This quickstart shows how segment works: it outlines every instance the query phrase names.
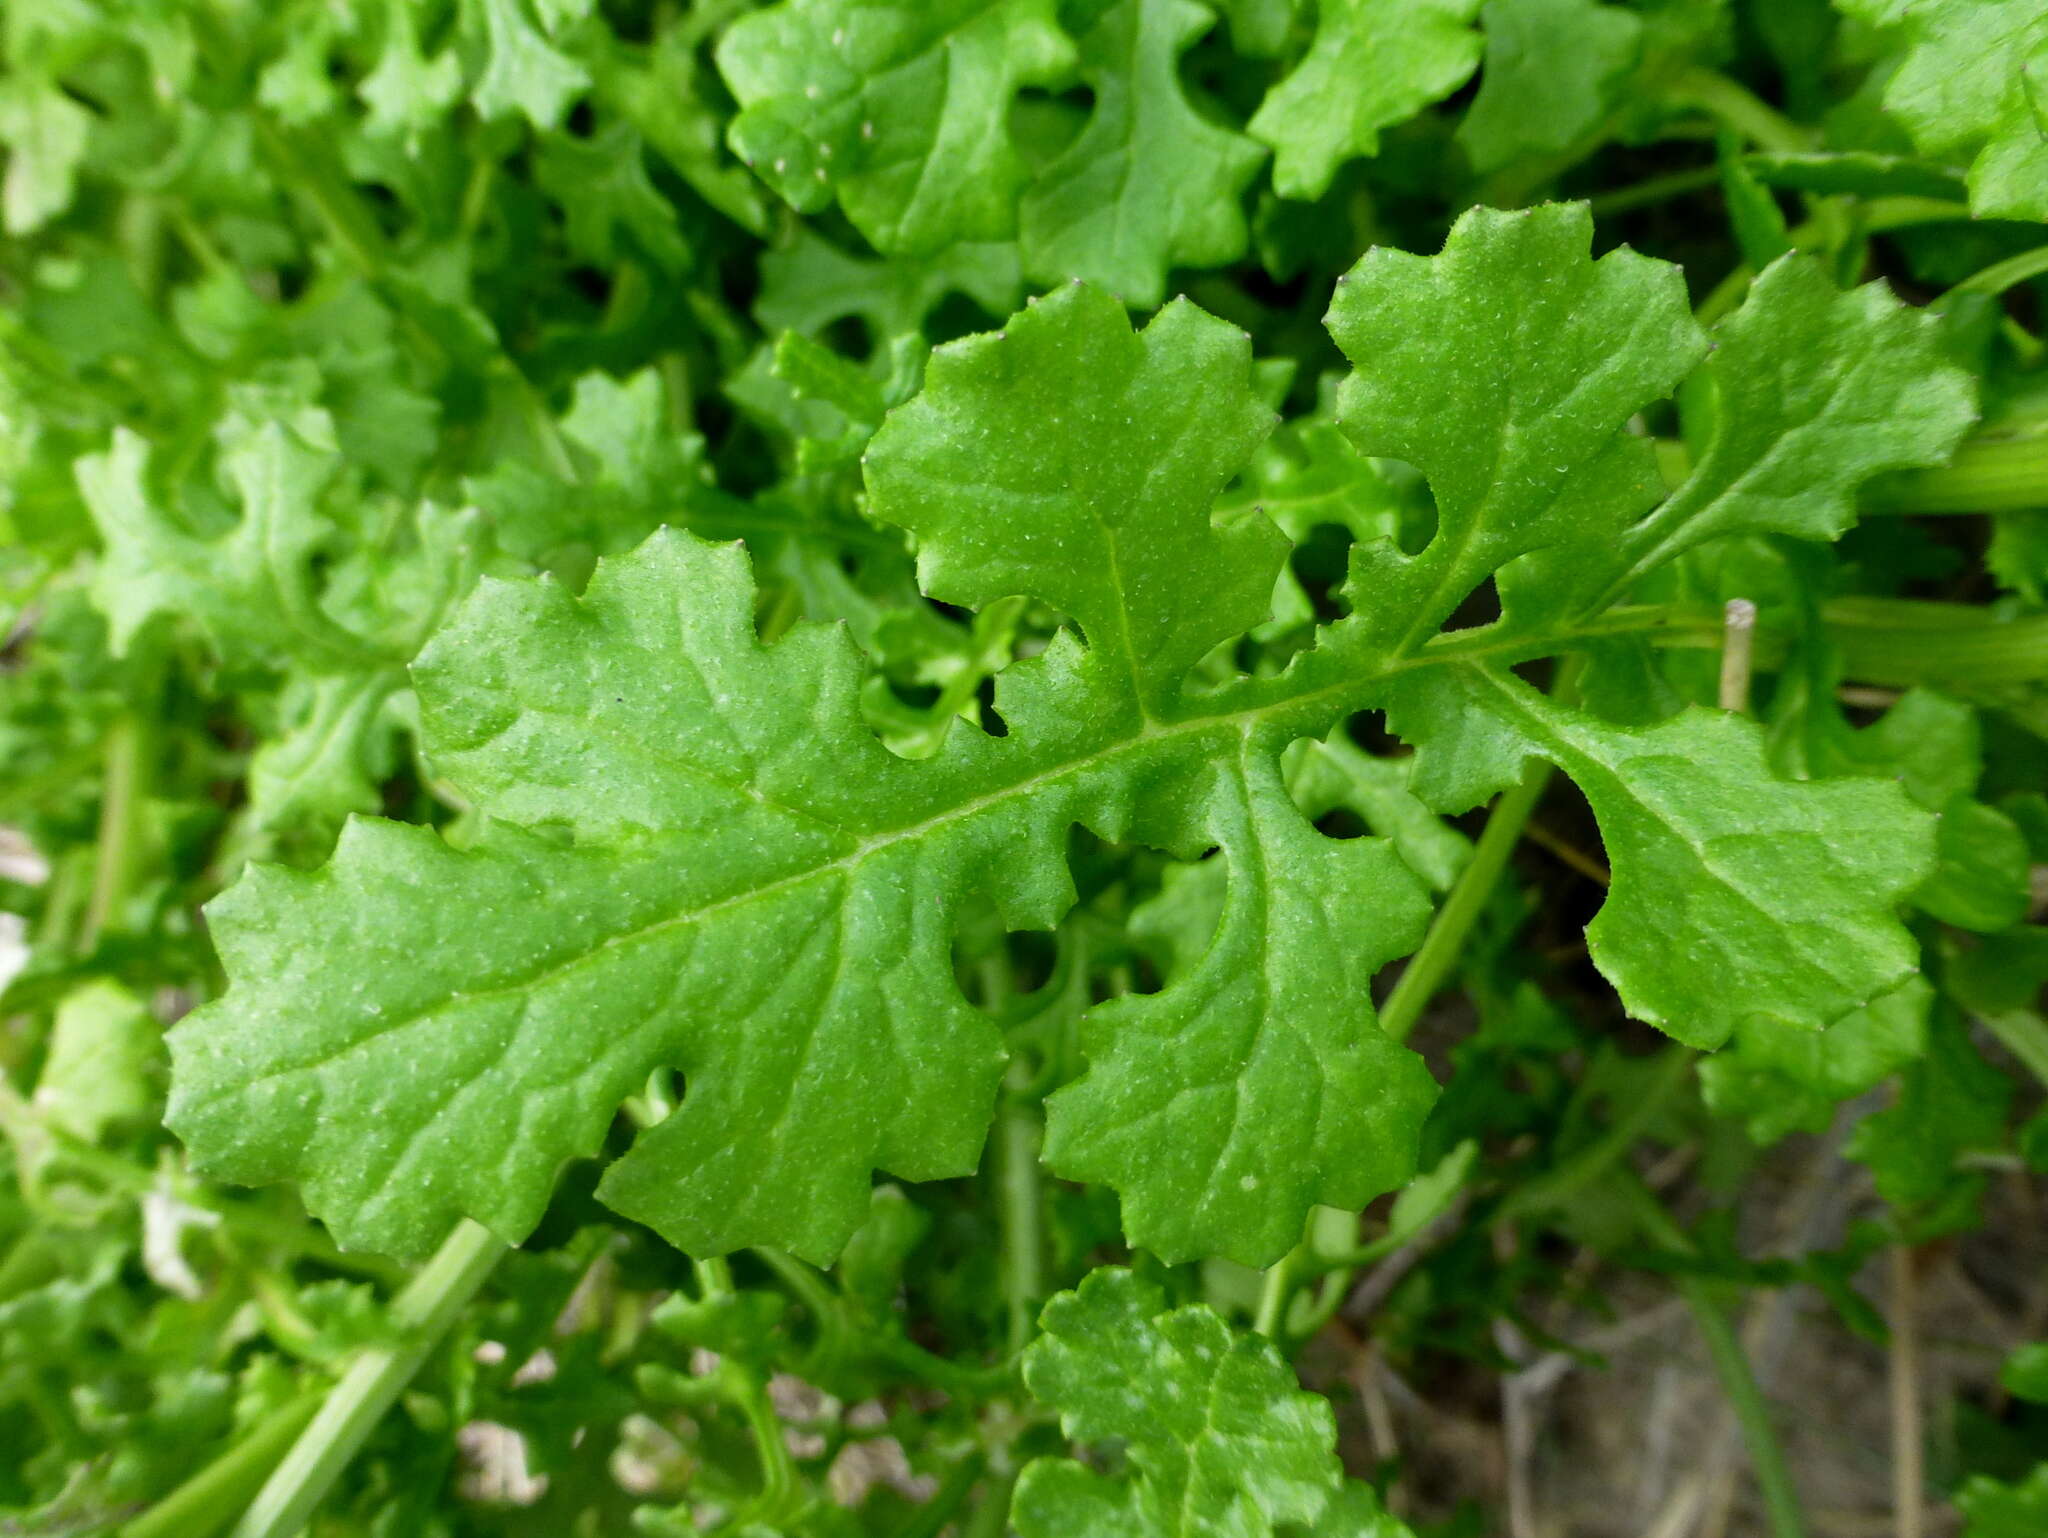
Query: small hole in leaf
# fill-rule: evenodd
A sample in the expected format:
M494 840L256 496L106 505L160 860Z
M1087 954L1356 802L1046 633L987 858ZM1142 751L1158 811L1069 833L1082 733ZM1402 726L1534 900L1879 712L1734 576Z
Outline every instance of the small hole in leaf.
M1501 618L1501 605L1494 580L1490 575L1463 599L1442 627L1447 632L1481 628L1496 622Z
M1325 523L1314 526L1290 555L1290 569L1311 603L1317 623L1331 623L1351 611L1341 592L1348 569L1349 553L1355 541L1351 530L1336 524Z
M862 360L868 356L874 344L868 324L863 317L856 315L844 315L833 320L824 327L818 339L823 346L844 357Z
M1408 756L1412 751L1409 745L1390 731L1384 711L1364 710L1352 714L1345 722L1345 733L1353 743L1372 756L1382 758Z
M1316 819L1314 825L1319 832L1332 839L1349 840L1368 836L1371 830L1358 813L1348 807L1339 806Z

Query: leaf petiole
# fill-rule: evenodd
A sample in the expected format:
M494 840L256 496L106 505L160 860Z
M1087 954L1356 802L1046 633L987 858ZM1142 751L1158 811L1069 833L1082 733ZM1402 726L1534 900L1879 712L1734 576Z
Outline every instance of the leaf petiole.
M257 1495L234 1532L234 1538L294 1538L382 1418L510 1247L476 1222L465 1218L391 1305L391 1316L402 1337L396 1344L368 1349L355 1359Z

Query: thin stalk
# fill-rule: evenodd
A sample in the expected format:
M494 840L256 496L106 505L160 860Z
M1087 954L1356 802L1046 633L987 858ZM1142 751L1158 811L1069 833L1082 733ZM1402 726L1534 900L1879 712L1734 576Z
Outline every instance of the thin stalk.
M1040 1130L1031 1097L1034 1074L1022 1054L1013 1054L1000 1098L994 1148L1000 1235L1000 1266L1008 1329L1008 1351L1014 1357L1031 1339L1038 1306L1046 1294L1043 1207L1039 1178ZM1004 956L997 954L985 958L979 967L983 1009L1000 1020L1011 998L1011 979Z
M1678 1289L1694 1316L1730 1410L1743 1437L1773 1538L1805 1538L1796 1489L1768 1413L1767 1405L1736 1332L1703 1277L1681 1274L1677 1279ZM1649 1239L1676 1253L1691 1254L1697 1247L1642 1182L1631 1174L1623 1186L1635 1209L1639 1225Z
M2048 616L1999 617L1978 606L1867 598L1842 598L1826 601L1821 609L1831 643L1839 649L1847 675L1859 683L1906 687L1925 682L1963 688L2048 680Z
M1009 1530L1009 1519L1016 1478L1015 1472L1008 1472L991 1481L986 1494L963 1528L963 1538L1002 1538Z
M1752 1469L1774 1538L1803 1538L1804 1528L1795 1486L1769 1418L1767 1406L1736 1333L1703 1279L1688 1276L1679 1279L1679 1290L1693 1312L1723 1390L1749 1452Z
M90 952L106 928L117 922L140 862L147 730L139 717L125 713L111 727L103 749L102 793L98 826L96 861L80 939L80 950Z
M388 1410L509 1247L477 1223L465 1218L393 1303L390 1316L401 1334L397 1344L369 1349L356 1358L263 1487L234 1531L234 1538L294 1538Z
M2042 246L2010 257L1986 267L1954 286L1951 292L1961 292L1997 295L2017 284L2048 273L2048 246Z
M319 1409L324 1395L314 1391L284 1404L264 1420L239 1443L120 1530L121 1538L211 1538L235 1518Z
M1043 1206L1039 1175L1041 1132L1027 1094L1032 1076L1026 1063L1018 1057L1006 1073L996 1141L1002 1280L1008 1319L1008 1349L1015 1356L1031 1339L1039 1304L1046 1295Z
M1532 764L1519 784L1497 799L1472 855L1437 914L1423 942L1402 973L1380 1013L1381 1026L1395 1041L1404 1041L1419 1020L1424 1009L1449 976L1468 937L1554 772L1548 764Z
M1754 659L1757 606L1745 597L1728 600L1725 609L1723 650L1718 682L1718 704L1722 710L1738 714L1747 714Z
M1892 1245L1889 1258L1890 1299L1888 1380L1891 1422L1894 1521L1897 1538L1921 1538L1924 1528L1924 1471L1920 1413L1917 1281L1912 1247L1904 1242Z
M1654 177L1609 193L1594 196L1588 202L1595 220L1720 184L1721 172L1717 165L1709 165Z
M975 1450L957 1461L931 1499L916 1509L895 1533L893 1538L935 1538L949 1526L954 1515L971 1495L974 1487L988 1468L985 1454Z
M1534 1179L1520 1185L1502 1202L1495 1215L1495 1223L1510 1223L1522 1217L1559 1207L1597 1178L1616 1167L1645 1132L1686 1078L1697 1055L1691 1048L1668 1046L1649 1084L1603 1134Z
M1254 1319L1254 1331L1278 1343L1292 1296L1295 1273L1305 1249L1305 1244L1299 1244L1265 1271L1260 1299Z
M1699 107L1724 126L1766 150L1795 154L1812 148L1813 135L1726 75L1706 70L1684 68L1672 78L1667 93L1669 99Z

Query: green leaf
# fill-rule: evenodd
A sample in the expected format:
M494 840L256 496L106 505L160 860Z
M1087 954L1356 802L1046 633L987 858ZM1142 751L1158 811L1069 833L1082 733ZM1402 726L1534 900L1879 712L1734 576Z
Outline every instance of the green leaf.
M32 1103L49 1122L88 1144L97 1144L110 1130L132 1130L153 1121L159 1106L162 1047L161 1030L138 998L111 981L96 981L70 992L58 1007Z
M539 148L535 168L536 180L563 210L570 252L606 270L615 262L616 236L622 231L662 268L672 271L686 264L690 250L679 228L673 204L657 192L648 176L640 134L624 122L613 121L587 139L550 134Z
M2003 1140L2006 1110L2013 1088L2011 1081L1981 1057L1964 1027L1945 1011L1937 1011L1930 1024L1928 1053L1902 1074L1896 1104L1859 1122L1847 1148L1849 1156L1869 1165L1879 1194L1896 1209L1922 1209L1978 1178L1961 1176L1956 1163L1963 1153L1998 1145Z
M1031 593L1075 618L1097 658L1121 676L1147 719L1168 711L1192 665L1211 648L1263 619L1286 542L1269 521L1252 510L1213 524L1207 509L1274 424L1249 387L1249 347L1243 334L1179 300L1135 335L1115 299L1078 283L1035 303L1000 332L934 350L923 396L897 412L869 450L869 480L877 515L917 535L919 581L927 594L975 608L1014 593ZM1106 436L1117 444L1114 460L1103 455Z
M2048 1462L2041 1462L2022 1480L2005 1483L1980 1475L1970 1477L1955 1494L1955 1503L1965 1519L1962 1538L2033 1538L2048 1522Z
M865 1216L870 1169L923 1180L972 1167L1003 1061L993 1028L958 995L950 949L952 916L969 890L990 894L1011 927L1049 927L1073 898L1063 859L1069 825L1191 856L1218 845L1231 873L1228 911L1210 953L1182 987L1105 1006L1084 1034L1091 1072L1052 1101L1049 1159L1063 1173L1095 1172L1124 1190L1127 1231L1158 1252L1270 1259L1291 1245L1312 1202L1355 1207L1406 1178L1433 1086L1421 1063L1375 1031L1366 986L1374 966L1415 942L1427 913L1420 885L1384 842L1323 840L1287 799L1276 761L1298 728L1252 716L1195 714L1181 679L1196 658L1262 616L1282 545L1262 519L1211 524L1207 508L1266 428L1242 334L1181 304L1137 335L1104 295L1071 287L988 335L935 352L924 392L873 440L869 485L875 512L917 530L929 590L969 604L1027 592L1074 615L1093 646L1064 638L998 680L1003 739L957 727L933 759L907 763L880 746L857 715L857 661L843 635L802 625L769 648L753 639L753 596L740 555L671 533L600 569L580 602L553 586L486 584L416 667L427 744L440 775L484 817L476 845L461 853L418 831L357 822L323 873L257 872L214 908L214 931L236 986L179 1027L175 1124L210 1167L240 1180L293 1176L346 1242L418 1251L463 1211L515 1236L532 1226L562 1159L594 1151L616 1107L656 1066L679 1066L690 1088L682 1108L609 1169L600 1194L695 1254L767 1241L827 1259ZM328 937L316 952L285 938L312 923Z
M227 456L227 471L240 496L242 515L232 531L218 540L198 539L160 509L144 482L149 451L138 436L117 429L109 452L80 461L79 486L107 549L93 585L95 601L108 616L115 649L125 650L142 626L161 612L191 618L226 655L255 660L295 659L331 669L359 666L367 649L320 608L314 560L334 540L334 526L319 508L320 493L330 474L328 460L274 422Z
M1170 266L1215 266L1243 255L1249 238L1240 196L1264 155L1258 144L1205 118L1190 105L1180 75L1180 55L1214 25L1213 12L1191 0L1116 0L1080 39L1079 74L1094 92L1094 109L1078 138L1044 169L1022 200L1019 238L1027 274L1046 283L1073 276L1102 285L1138 309L1159 304Z
M483 33L485 62L470 94L478 113L488 120L520 112L536 130L549 131L559 127L570 106L591 84L590 74L582 65L551 46L529 16L526 0L464 0L464 18Z
M1794 255L1779 260L1757 278L1744 305L1714 332L1714 352L1702 372L1704 385L1684 396L1686 439L1696 447L1697 463L1685 483L1628 537L1629 574L1636 575L1706 541L1727 534L1771 532L1817 541L1834 540L1855 521L1854 489L1883 471L1945 462L1977 416L1973 380L1945 357L1939 318L1899 303L1881 282L1839 292L1816 260Z
M853 257L805 227L799 227L786 244L767 251L760 260L762 288L753 313L765 328L815 335L835 321L855 316L865 323L869 338L876 342L912 333L947 294L962 293L993 317L1008 314L1022 295L1017 250L1010 244L962 244L930 257L903 257L885 261Z
M782 197L803 212L817 212L835 196L854 226L883 253L933 254L957 242L1007 240L1016 230L1016 203L1027 173L1005 125L1007 110L1021 88L1056 85L1075 64L1074 45L1058 24L1054 0L887 0L786 0L734 23L719 41L716 62L741 109L728 130L733 150Z
M1802 1030L1761 1018L1739 1025L1728 1047L1698 1066L1706 1104L1716 1115L1741 1120L1755 1143L1771 1144L1792 1131L1823 1132L1836 1104L1865 1093L1924 1053L1933 989L1922 979L1915 977L1868 1007L1848 1014L1822 1031Z
M1611 108L1616 86L1634 64L1641 49L1643 24L1634 13L1596 0L1489 0L1480 16L1486 45L1479 90L1456 133L1476 173L1486 175L1526 156L1564 153L1596 127Z
M1842 0L1842 8L1875 24L1899 24L1903 34L1903 58L1884 89L1884 106L1902 122L1921 151L1932 156L1969 160L1968 184L1972 213L1981 218L2048 220L2048 145L2042 134L2048 107L2048 4L2041 0L1929 0L1902 6L1891 0Z
M1338 167L1347 160L1377 153L1380 132L1455 91L1479 64L1483 43L1472 25L1481 0L1319 0L1315 38L1300 65L1269 92L1247 130L1275 150L1274 187L1283 197L1314 200L1326 192Z
M370 110L365 127L372 135L419 134L439 124L462 91L461 65L453 50L444 50L429 61L420 49L414 0L385 0L383 46L377 65L358 84L358 93Z
M1276 56L1284 47L1297 10L1297 0L1219 0L1218 8L1227 20L1232 47L1238 55L1248 58L1266 58Z
M1616 727L1556 704L1510 675L1473 669L1446 670L1397 693L1388 722L1420 747L1414 784L1418 794L1442 810L1456 810L1519 779L1525 754L1548 759L1575 780L1594 810L1614 878L1606 901L1586 932L1591 956L1633 1015L1692 1045L1714 1048L1745 1027L1820 1029L1890 993L1918 970L1918 950L1895 911L1933 865L1933 827L1896 785L1858 777L1790 784L1770 773L1759 728L1740 717L1694 708L1650 727Z
M77 176L85 157L93 119L86 110L51 81L23 73L0 83L0 142L9 147L4 183L0 183L0 204L6 230L11 235L28 235L70 208Z
M1272 1345L1261 1337L1235 1336L1213 1311L1197 1304L1169 1310L1159 1288L1118 1267L1092 1272L1077 1291L1052 1298L1041 1315L1042 1334L1025 1353L1024 1378L1034 1397L1059 1412L1066 1436L1079 1443L1121 1443L1131 1474L1118 1480L1074 1459L1036 1458L1018 1480L1011 1521L1023 1538L1258 1538L1287 1523L1314 1524L1332 1502L1342 1481L1329 1402L1302 1390ZM1348 1513L1364 1504L1354 1496L1344 1502Z
M2038 1404L2048 1404L2048 1340L2023 1346L2009 1356L2003 1366L2000 1375L2001 1386L2016 1397Z
M1356 547L1346 591L1360 638L1403 651L1432 635L1471 591L1512 560L1553 547L1569 547L1576 572L1612 572L1617 543L1664 487L1648 442L1627 430L1633 413L1670 393L1706 351L1675 268L1622 249L1590 261L1591 219L1583 205L1555 205L1512 213L1476 210L1460 218L1436 258L1375 248L1343 278L1325 323L1356 370L1339 391L1338 416L1360 451L1413 464L1427 478L1439 511L1436 536L1412 557L1389 543ZM1544 614L1560 607L1545 593Z
M285 695L282 725L252 756L248 772L248 823L251 831L271 837L326 843L348 815L379 810L380 788L394 766L396 725L386 711L392 695L404 682L396 668L297 679Z

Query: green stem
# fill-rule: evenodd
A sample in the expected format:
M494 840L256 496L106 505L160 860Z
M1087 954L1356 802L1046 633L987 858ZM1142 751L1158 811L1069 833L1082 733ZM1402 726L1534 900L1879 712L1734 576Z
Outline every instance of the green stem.
M1255 1332L1277 1342L1280 1340L1293 1290L1295 1274L1305 1253L1305 1243L1296 1246L1265 1272L1260 1299L1254 1321Z
M2048 436L1999 436L1990 433L1964 441L1948 466L1893 475L1871 485L1860 500L1869 512L1928 514L1998 513L2048 508Z
M2034 683L2048 678L2048 615L2002 618L1979 606L1878 598L1843 598L1826 601L1822 611L1830 642L1839 649L1847 676L1858 682L1897 687L1926 683L1962 688Z
M401 1337L395 1344L366 1350L356 1358L263 1487L234 1532L234 1538L294 1538L382 1418L508 1249L508 1245L475 1222L465 1218L393 1303L390 1316Z
M1471 857L1380 1012L1381 1027L1397 1042L1407 1039L1423 1011L1453 970L1467 937L1487 903L1497 881L1554 772L1550 765L1532 763L1520 783L1497 799Z
M230 1450L121 1529L121 1538L209 1538L221 1531L248 1502L273 1467L319 1410L324 1395L317 1392L304 1395L278 1408Z
M957 1460L932 1498L915 1510L895 1534L893 1538L934 1538L947 1529L954 1515L967 1500L987 1468L986 1456L977 1450Z
M2048 246L2042 246L2010 257L1986 267L1954 286L1953 291L1997 295L2017 284L2048 273Z
M1003 1287L1008 1319L1008 1348L1013 1356L1030 1342L1039 1304L1046 1295L1043 1206L1039 1175L1041 1130L1026 1093L1033 1077L1022 1057L1014 1059L1006 1075L996 1143Z
M147 731L140 717L130 714L118 718L110 730L103 749L102 793L93 880L80 938L80 950L90 952L107 926L117 924L140 861Z
M1719 184L1721 174L1719 166L1709 165L1656 177L1589 199L1589 208L1596 220Z
M1695 1318L1726 1397L1749 1452L1753 1472L1775 1538L1803 1538L1803 1523L1795 1486L1770 1421L1768 1409L1737 1335L1706 1282L1696 1276L1680 1277L1678 1287Z
M987 1492L963 1529L963 1538L1003 1538L1009 1530L1009 1518L1017 1474L1010 1472L991 1482Z
M1034 1075L1023 1053L1015 1051L1005 1076L993 1149L997 1184L1001 1275L1007 1315L1009 1355L1015 1356L1030 1340L1039 1304L1046 1294L1042 1194L1039 1181L1040 1130L1031 1097ZM979 967L983 1008L1000 1021L1011 996L1011 980L1004 956L997 954L986 957Z
M1748 1449L1752 1468L1774 1538L1803 1538L1803 1524L1796 1489L1770 1419L1767 1405L1736 1332L1713 1295L1711 1285L1698 1275L1680 1274L1677 1288L1693 1313L1724 1394ZM1642 1182L1632 1175L1623 1183L1643 1232L1655 1243L1679 1253L1696 1252L1690 1237L1671 1217Z
M1666 97L1698 107L1724 126L1766 150L1795 154L1812 148L1812 133L1772 108L1729 77L1707 70L1683 69L1672 78Z

